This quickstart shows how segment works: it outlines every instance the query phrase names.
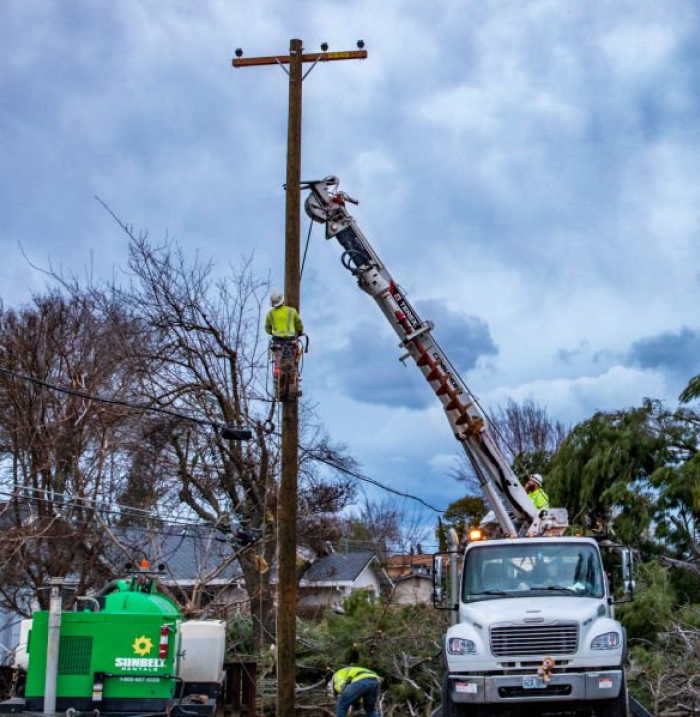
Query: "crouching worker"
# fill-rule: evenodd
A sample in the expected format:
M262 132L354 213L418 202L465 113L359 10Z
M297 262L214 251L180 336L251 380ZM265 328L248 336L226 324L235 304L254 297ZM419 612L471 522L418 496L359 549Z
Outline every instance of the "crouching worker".
M367 717L380 717L377 707L380 694L380 677L375 673L360 666L344 667L334 673L332 679L333 690L337 697L336 717L347 717L350 706L362 704Z

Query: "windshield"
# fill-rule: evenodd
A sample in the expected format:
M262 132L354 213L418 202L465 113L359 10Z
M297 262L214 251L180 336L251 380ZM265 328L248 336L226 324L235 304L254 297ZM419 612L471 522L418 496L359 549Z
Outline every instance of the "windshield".
M589 544L563 543L525 545L521 544L486 545L472 550L467 554L465 562L462 599L466 602L507 597L520 597L538 595L604 597L604 586L599 553L594 546Z

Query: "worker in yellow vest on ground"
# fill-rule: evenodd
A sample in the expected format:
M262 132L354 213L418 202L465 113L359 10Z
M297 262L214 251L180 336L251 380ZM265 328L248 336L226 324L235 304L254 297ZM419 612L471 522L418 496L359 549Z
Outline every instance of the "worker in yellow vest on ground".
M343 668L334 673L332 679L333 692L338 696L336 712L336 717L347 717L348 711L352 705L362 703L367 717L381 717L376 705L380 695L380 678L376 673L359 666L352 666Z
M284 299L282 295L278 293L273 293L270 298L272 309L267 313L265 324L265 331L274 338L283 339L289 339L297 337L303 333L303 323L296 309L284 305Z
M529 476L528 480L526 483L525 488L535 506L539 510L550 508L550 502L548 496L542 489L543 477L539 474L534 474Z

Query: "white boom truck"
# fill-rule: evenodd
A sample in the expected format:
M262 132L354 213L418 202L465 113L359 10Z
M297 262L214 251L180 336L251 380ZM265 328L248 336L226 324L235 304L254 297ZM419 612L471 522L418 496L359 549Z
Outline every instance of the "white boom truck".
M406 352L401 361L412 358L441 402L455 436L465 450L491 509L475 539L467 543L459 590L453 580L453 602L446 606L457 618L444 636L442 654L445 670L442 698L443 717L466 717L478 714L542 712L596 713L599 717L627 717L628 705L624 668L626 641L624 630L614 616L614 600L598 541L584 537L564 537L569 524L566 509L537 510L493 438L478 403L433 337L433 323L421 320L347 210L346 204L359 202L338 190L339 179L331 177L303 184L310 191L305 205L308 216L326 226L326 239L336 238L343 248L342 263L352 273L361 289L373 297L400 339L400 345ZM622 592L631 598L633 585L631 551L615 545L622 573ZM442 563L437 559L435 572L437 602L443 602Z

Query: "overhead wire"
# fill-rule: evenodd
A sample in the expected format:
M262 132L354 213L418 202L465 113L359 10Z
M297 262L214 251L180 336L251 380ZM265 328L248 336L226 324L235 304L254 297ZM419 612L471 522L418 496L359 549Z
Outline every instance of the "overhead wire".
M42 494L46 496L53 496L53 498L32 498L36 500L42 500L55 505L55 498L59 496L68 502L63 504L67 507L87 508L92 506L95 510L100 506L107 506L100 508L100 512L128 518L142 518L146 520L162 520L150 510L122 504L117 502L104 500L87 496L79 496L65 491L60 493L56 491L32 486L17 486L11 491L6 487L0 486L0 492L12 497L16 497L22 493ZM216 527L216 523L212 523L208 521L172 520L167 521L169 525L188 527L199 525Z
M209 419L203 419L180 413L171 409L166 409L148 404L139 404L121 399L107 398L82 391L57 385L43 380L14 371L0 367L0 373L33 383L58 392L76 396L88 400L114 405L118 405L140 411L161 413L199 425L211 427L220 430L225 425ZM320 455L300 444L298 449L307 454L313 459L325 464L340 472L356 479L373 485L387 492L419 502L429 509L437 513L445 513L444 509L436 508L421 498L412 494L392 488L377 480L356 471L351 470ZM244 425L253 427L253 423L249 421L243 421Z
M79 390L57 385L41 379L0 367L0 373L45 387L55 391L89 400L112 405L117 405L139 411L160 413L197 424L223 428L223 425L208 419L201 419L169 409L149 404L140 404L122 399L110 398L95 395Z
M312 231L313 227L313 220L310 220L309 231L307 237L301 265L299 281L300 279L300 282L303 276L304 268L306 260Z
M63 503L60 507L67 510L74 508L90 509L95 513L133 520L141 520L144 524L148 521L158 521L164 526L160 528L155 526L139 527L142 532L158 534L165 536L174 534L167 528L181 528L185 530L189 528L209 528L212 532L218 529L215 524L202 522L187 522L168 520L155 516L138 516L126 514L120 511L115 511L108 508L97 506L91 506L75 502ZM29 502L49 506L56 507L56 501L45 497L29 497L18 495L22 491L11 491L0 488L0 496L6 499L22 498Z
M330 459L324 457L300 445L299 447L300 451L308 455L313 459L325 464L347 475L376 486L386 491L395 495L413 500L420 503L429 509L440 514L445 513L444 509L437 508L421 498L412 494L395 489L377 480L365 475L342 466Z

